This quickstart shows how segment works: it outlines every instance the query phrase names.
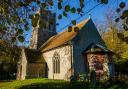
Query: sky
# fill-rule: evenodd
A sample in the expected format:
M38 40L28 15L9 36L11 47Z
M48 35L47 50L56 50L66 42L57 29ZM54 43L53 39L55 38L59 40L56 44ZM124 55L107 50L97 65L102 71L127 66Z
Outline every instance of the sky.
M109 3L106 5L100 5L96 7L88 13L85 12L87 12L92 8L97 5L97 2L94 2L94 0L85 0L88 1L84 4L86 5L83 10L86 14L83 16L77 21L78 23L83 20L89 18L89 16L90 16L94 23L99 22L99 23L103 23L105 20L105 13L106 13L110 10L116 11L114 10L117 8L119 4L119 2L123 1L127 2L128 5L128 0L109 0ZM59 21L57 19L57 23L58 21L59 23L61 25L57 26L57 31L59 32L65 29L70 22L68 19L64 18L64 19ZM77 18L80 16L71 14L70 17ZM73 3L76 5L76 2ZM72 1L74 0L69 0Z
M67 16L71 18L70 19L68 18L62 17L62 20L59 20L57 19L57 23L58 23L60 24L56 26L57 30L58 33L66 29L69 25L71 21L72 18L72 20L78 18L80 19L77 20L77 24L78 23L84 20L85 19L89 18L90 17L96 25L97 24L105 23L105 13L106 13L111 10L115 11L121 1L125 1L126 3L127 4L128 4L128 0L109 0L109 3L106 5L100 5L96 6L98 3L93 0L85 0L86 2L85 1L85 6L83 10L85 14L82 16L77 15L79 14L71 14L71 13ZM78 5L78 1L76 0L68 0L71 1L67 3L70 3L71 7L75 6L76 8ZM61 13L63 12L59 10L56 10L56 6L52 11L56 13L56 15L60 14ZM29 34L26 39L29 41L29 40L31 36L31 34ZM27 46L31 43L30 42L26 44ZM31 33L31 29L30 31L27 33ZM91 8L96 7L93 9ZM128 5L126 6L127 8L128 6ZM55 17L57 18L57 16Z

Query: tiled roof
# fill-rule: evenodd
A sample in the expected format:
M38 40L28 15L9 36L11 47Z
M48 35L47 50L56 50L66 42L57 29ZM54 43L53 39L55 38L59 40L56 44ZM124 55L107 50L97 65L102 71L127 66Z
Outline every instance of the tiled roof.
M99 52L106 53L114 53L105 47L99 44L91 43L84 52L87 53L95 53Z
M59 33L56 35L52 37L45 43L41 46L40 50L43 52L57 47L62 45L67 42L73 39L78 33L79 32L73 32L75 31L68 32L68 29L64 30L63 32ZM77 24L76 26L80 29L91 19L87 19ZM74 27L73 28L74 30Z

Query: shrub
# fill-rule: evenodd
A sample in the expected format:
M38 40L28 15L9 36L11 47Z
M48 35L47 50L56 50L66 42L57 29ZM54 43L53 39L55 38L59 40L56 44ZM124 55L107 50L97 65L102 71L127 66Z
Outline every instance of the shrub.
M70 78L70 83L74 83L77 82L78 78L78 75L72 75Z
M85 74L80 74L79 76L79 80L82 81L86 81L87 77L87 75Z

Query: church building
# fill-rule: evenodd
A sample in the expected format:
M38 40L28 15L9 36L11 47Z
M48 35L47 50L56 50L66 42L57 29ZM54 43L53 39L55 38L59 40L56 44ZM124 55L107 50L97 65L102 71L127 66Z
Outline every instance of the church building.
M44 60L46 64L46 67L44 67L45 73L49 79L54 79L69 80L72 75L79 74L90 74L92 70L96 72L96 78L105 79L114 75L114 62L112 56L113 56L113 52L112 52L108 49L107 48L98 31L95 25L92 20L93 19L86 19L75 25L81 30L77 31L74 31L74 27L72 27L72 31L70 33L67 28L63 31L59 33L56 32L56 16L54 13L48 12L47 11L48 15L46 16L44 16L40 15L40 17L39 21L47 23L45 24L46 26L44 27L40 26L39 22L36 27L33 27L30 48L28 49L35 50L35 52L39 52L41 56ZM49 22L51 18L53 22L51 25ZM27 76L27 68L26 69L26 75L24 76ZM21 57L22 59L23 61L23 57ZM27 56L25 59L27 60ZM27 62L26 67L27 67L27 63L28 64Z

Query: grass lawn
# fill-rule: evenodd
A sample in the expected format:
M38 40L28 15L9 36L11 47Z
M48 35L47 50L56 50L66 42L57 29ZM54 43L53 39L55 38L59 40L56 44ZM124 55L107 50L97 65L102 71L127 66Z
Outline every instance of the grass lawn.
M91 86L87 84L82 82L79 82L71 84L69 83L71 82L59 80L52 80L40 78L41 79L29 79L21 81L15 81L17 80L11 81L4 81L0 82L0 89L93 89L89 87ZM97 89L128 89L128 87L125 86L125 87L121 85L117 84L114 84L106 88L103 88L105 87L101 84L100 84Z
M58 80L51 80L43 78L39 78L41 79L28 79L20 81L14 80L8 81L4 81L0 82L0 89L18 89L23 86L27 86L35 84L40 84L53 83L53 82L56 83L61 83L59 82L63 83L66 81Z

